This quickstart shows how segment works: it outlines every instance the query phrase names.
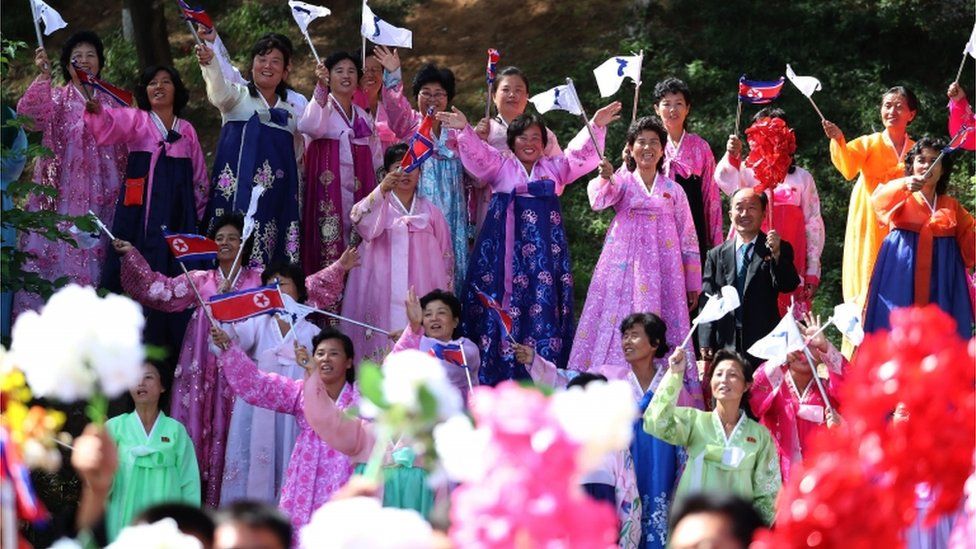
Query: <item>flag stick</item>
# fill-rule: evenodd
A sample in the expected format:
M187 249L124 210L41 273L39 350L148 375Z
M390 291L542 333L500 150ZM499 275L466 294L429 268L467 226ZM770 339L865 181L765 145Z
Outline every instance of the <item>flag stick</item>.
M321 63L320 57L306 29L305 31L304 29L303 34L308 44L315 59L317 64ZM363 52L363 58L362 63L364 68L365 60L365 46Z
M213 328L218 328L217 324L210 311L203 299L198 289L190 276L188 271L181 260L177 260L197 298L198 301L204 312L207 316Z
M680 346L682 348L686 347L689 343L698 325L698 321L697 318L692 322L691 327L688 333L682 342Z
M366 50L367 41L365 36L361 36L361 65L365 70ZM313 50L314 52L314 47Z
M233 287L237 280L242 269L240 263L241 263L242 253L247 241L250 237L243 240L238 250L227 277L232 277L230 283L230 287ZM235 273L235 268L238 271Z
M806 344L804 344L803 351L811 368L813 379L824 401L827 410L833 412L833 409L831 405L826 392L818 375L814 360Z
M959 82L967 57L967 53L964 51L954 82ZM35 27L37 24L35 20Z
M369 324L351 319L328 311L316 308L312 308L313 311L335 319L343 321L374 331L381 333L388 336L390 332Z
M465 371L469 388L469 392L473 390L473 385L469 367L467 363L466 356L464 350L463 343L459 344L459 346L461 349L462 360L463 362L463 367Z
M99 218L93 211L89 209L88 212L98 228L104 233L112 240L116 240L116 238L108 228Z
M566 80L567 85L572 89L574 97L576 98L578 104L580 105L581 117L594 145L600 158L601 164L604 159L604 155L600 148L593 131L590 126L589 119L586 114L585 110L582 106L581 102L577 93L572 79L567 77Z
M33 0L28 0L30 4L31 8L32 19L39 47L40 48L44 48L43 38L39 23L35 4L34 4Z
M806 96L809 101L817 113L821 120L822 121L826 120L824 116L814 101L811 96Z
M936 165L940 162L952 145L960 136L964 135L969 128L965 123L952 137L949 142L940 152L936 159L931 163L929 167L923 175L923 179L927 179Z
M285 319L289 325L289 334L294 334L294 330L295 324L292 315L285 308L284 313ZM276 288L278 292L283 304L285 303L284 297L280 289L280 284L278 284L277 288ZM298 342L297 334L295 337L296 345Z
M194 23L187 18L186 22L195 41L197 45L203 45L203 42L199 36L193 24Z
M486 119L490 119L491 106L492 98L492 88L493 86L490 80L487 84L486 100L485 117Z
M738 103L736 116L735 129L735 135L739 135L741 117L742 109L742 101L738 99L737 103Z
M639 78L635 84L634 97L632 111L632 124L636 119L638 107L639 93L642 82L642 79ZM642 49L639 54L640 62L640 66L642 69L642 64L644 52Z
M833 317L829 317L826 321L815 333L808 337L804 340L808 343L814 338L824 332L826 328L832 324L834 320Z

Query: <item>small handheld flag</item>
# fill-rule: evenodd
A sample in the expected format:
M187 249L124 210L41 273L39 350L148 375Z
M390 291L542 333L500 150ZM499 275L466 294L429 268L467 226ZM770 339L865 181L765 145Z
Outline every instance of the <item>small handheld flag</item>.
M740 102L750 104L768 104L777 98L780 94L785 81L784 76L774 81L759 81L747 80L744 75L739 78L739 90L738 94Z
M309 45L317 63L322 62L308 33L308 25L315 19L330 15L331 11L327 8L310 4L296 0L289 0L288 4L291 9L292 14L302 33Z
M40 524L46 522L49 518L48 513L33 487L30 475L30 470L24 462L17 448L14 444L6 427L0 427L0 479L6 485L12 486L16 503L17 515L21 518L34 524Z
M945 155L951 153L960 148L966 148L968 144L967 139L969 135L973 130L972 121L963 123L955 134L951 137L949 142L946 146L942 148L939 154L922 176L927 179L932 171L939 163Z
M863 326L861 320L861 309L855 303L846 303L835 306L832 317L832 322L844 336L855 346L860 345L864 338Z
M30 0L33 14L34 24L43 23L44 27L43 35L49 36L56 31L66 27L68 25L58 12L42 0ZM44 47L40 40L40 34L38 31L39 42L39 46Z
M491 310L496 314L498 319L501 324L507 338L514 341L513 332L513 320L508 311L504 310L500 304L492 297L476 287L475 288L476 296L483 305Z
M285 312L292 318L292 322L296 322L301 319L305 318L311 314L316 313L350 323L388 336L390 332L371 325L354 320L325 310L319 309L299 303L286 294L281 294L283 300Z
M211 18L203 9L191 7L188 3L183 0L177 0L181 10L183 19L191 23L195 23L203 26L209 29L213 29L214 25Z
M529 99L533 104L539 113L543 114L552 110L562 110L577 115L583 115L583 108L572 86L568 84L557 86L534 96Z
M170 233L164 229L164 237L174 257L179 261L204 260L213 260L217 258L218 247L216 242L203 236L185 233Z
M609 59L593 70L600 91L601 97L609 97L618 91L625 78L629 77L634 81L635 85L639 85L641 81L641 75L642 55L618 56Z
M96 225L98 229L104 233L112 240L116 240L115 236L112 233L108 228L93 211L89 208L88 214L92 219Z
M434 144L432 130L432 126L434 118L432 113L428 113L423 119L418 129L410 139L407 152L404 156L400 164L401 167L405 173L409 173L415 170L421 166L423 162L432 156L434 148Z
M721 288L719 296L709 295L705 304L702 308L698 316L692 321L692 325L681 346L686 347L697 326L706 323L713 322L722 318L739 307L740 303L739 295L733 286L725 286Z
M788 63L786 66L786 76L790 81L803 95L807 97L813 107L822 120L826 119L812 98L813 93L822 89L821 83L817 78L810 76L798 76Z
M236 322L264 314L268 314L284 308L283 300L276 284L223 294L216 295L208 299L212 314L215 319L224 322Z
M452 342L446 344L438 343L434 343L428 352L434 357L443 360L460 367L466 367L466 365L462 347L457 343Z
M362 37L376 44L395 47L399 47L412 48L412 32L408 29L396 27L379 18L372 11L364 0L362 8L362 16L361 33Z
M129 92L123 89L113 85L106 81L99 78L89 71L80 67L80 66L72 60L72 63L80 82L98 90L108 95L123 106L130 106L133 100L133 95Z
M747 351L750 355L766 360L773 365L779 365L785 363L790 352L801 350L805 347L805 341L797 326L791 310L789 310L769 334L754 343Z
M487 49L487 56L486 79L488 84L494 83L497 75L497 64L500 60L500 54L498 50L493 48Z

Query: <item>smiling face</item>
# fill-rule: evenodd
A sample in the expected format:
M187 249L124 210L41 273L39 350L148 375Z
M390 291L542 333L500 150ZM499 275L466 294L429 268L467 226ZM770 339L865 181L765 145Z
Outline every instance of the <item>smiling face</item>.
M890 93L883 97L880 109L880 113L883 124L887 128L895 128L904 129L913 120L916 115L916 111L910 110L908 100L905 96L895 93Z
M926 172L939 155L939 150L927 147L923 147L919 153L915 155L912 165L912 174L921 176ZM924 190L930 190L935 187L942 175L942 165L941 160L932 170L924 184Z
M379 93L382 83L382 77L383 69L381 64L373 56L368 56L365 63L362 78L360 81L360 88L370 97L374 97Z
M625 360L630 364L640 363L651 359L655 356L658 346L652 343L649 339L643 325L638 323L624 331L621 335L621 343Z
M426 336L441 341L449 341L453 336L454 331L459 323L459 319L453 315L453 312L448 304L439 300L435 300L428 303L423 311L422 325Z
M269 282L269 283L273 283L277 281L280 291L293 299L297 302L299 299L299 295L298 288L293 279L285 275L279 274L275 274Z
M338 339L325 339L319 343L315 349L313 357L320 376L323 383L327 385L333 384L346 379L346 371L353 367L353 358L346 355L342 341Z
M175 95L175 86L171 76L168 71L161 70L156 73L151 81L147 85L146 90L150 105L154 110L161 109L172 108L174 103Z
M335 94L342 96L351 96L359 84L359 75L355 63L349 59L343 59L334 64L329 73L330 90Z
M264 90L274 90L281 82L287 78L288 70L285 60L284 54L276 48L264 53L256 55L253 59L251 69L253 82L257 88Z
M218 260L221 262L230 262L234 260L242 243L240 230L235 225L225 225L217 230L214 239L218 246Z
M156 366L150 363L145 363L143 367L143 375L138 385L130 390L130 394L137 405L144 404L158 406L161 395L165 390L163 387L160 374Z
M431 108L436 112L442 112L447 110L448 104L448 96L446 91L440 83L434 82L430 82L422 86L418 94L417 101L418 109L423 113L427 113Z
M663 145L657 133L648 130L640 133L630 147L630 151L637 164L638 168L644 171L656 170L663 155Z
M526 129L523 133L515 137L514 142L514 153L518 160L525 164L531 164L537 161L543 154L544 147L541 128L537 125L533 124Z
M493 99L496 107L504 119L511 120L524 112L528 101L528 91L524 80L518 75L508 75L500 78L496 83L496 88Z
M715 366L710 381L710 385L714 398L718 401L733 402L737 402L741 400L745 392L751 384L746 381L742 365L733 360L723 360Z
M91 44L82 42L76 45L72 50L70 56L70 60L82 68L93 74L98 75L101 69L96 48Z
M669 132L681 131L684 127L685 121L690 110L690 106L682 93L666 93L654 106L655 113L661 118L665 126Z
M730 211L730 217L733 227L738 234L743 237L749 239L759 231L764 213L764 209L761 201L758 195L751 189L741 189L733 195Z

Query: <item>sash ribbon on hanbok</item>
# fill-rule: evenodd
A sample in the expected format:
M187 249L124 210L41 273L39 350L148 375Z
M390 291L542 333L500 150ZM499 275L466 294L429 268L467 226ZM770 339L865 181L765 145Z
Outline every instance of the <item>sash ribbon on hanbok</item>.
M390 305L391 319L406 318L406 313L404 301L408 292L410 265L410 240L409 233L426 230L429 225L430 217L426 212L419 214L404 214L393 219L389 229L391 237L390 280Z
M954 237L957 222L954 211L947 208L939 208L933 214L926 224L923 224L919 231L918 246L915 261L915 276L914 283L915 305L924 306L929 302L932 271L933 239L937 237Z
M702 485L704 461L708 461L720 469L730 471L737 470L746 456L745 452L741 448L733 446L728 447L721 444L707 444L702 452L690 460L691 472L691 484L689 488L690 492L696 492L700 490Z
M170 467L175 466L176 460L175 452L163 452L159 449L143 445L139 445L130 449L129 454L130 462L136 467L148 469L163 467Z
M152 191L155 180L153 176L155 174L156 164L161 156L168 156L170 146L181 138L181 134L171 128L165 132L165 137L159 141L157 150L153 152L150 158L150 164L146 177L145 206L143 216L143 229L144 233L148 232L149 215L151 210Z

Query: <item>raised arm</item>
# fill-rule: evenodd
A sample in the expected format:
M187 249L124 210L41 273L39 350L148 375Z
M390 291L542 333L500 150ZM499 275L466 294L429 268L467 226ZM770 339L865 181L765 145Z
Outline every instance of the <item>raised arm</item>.
M422 118L422 114L414 110L403 94L402 69L398 67L391 72L384 71L382 96L383 94L383 102L388 118L388 126L399 139L407 139L413 135L419 126Z
M143 110L132 108L124 108L106 109L96 106L97 113L86 109L83 115L84 122L94 137L97 145L111 145L130 141L135 136L149 129L155 132L155 128L147 127L148 118Z
M346 273L359 264L358 250L354 247L345 249L339 260L306 278L306 286L308 294L308 303L317 308L327 308L338 302L342 295Z
M330 397L320 377L313 375L306 379L303 385L304 397L304 416L318 437L332 448L350 457L353 462L366 463L375 444L375 435L364 420L347 416L344 411L338 408Z
M921 187L922 181L920 176L909 176L889 181L878 185L870 197L871 204L880 221L886 224L890 222L892 214L903 205L905 201L909 199L912 193L909 188Z
M804 278L804 282L815 286L819 285L821 273L821 257L825 241L825 226L821 213L819 197L814 180L811 174L805 170L798 169L796 173L802 178L803 182L801 186L801 206L805 222L806 250L799 251L806 254L806 273L798 273Z
M768 362L762 364L755 372L752 386L749 391L749 401L750 407L756 417L761 418L770 410L778 395L788 368L788 364L772 365Z
M661 381L644 415L644 431L670 444L687 447L690 443L693 433L695 415L699 412L693 408L677 406L677 401L683 385L684 364L682 363L680 372L670 368Z
M207 64L201 64L202 75L205 83L208 101L224 113L230 111L241 101L248 96L248 90L244 85L228 82L223 75L219 64L211 59ZM206 47L207 51L213 52Z
M273 411L295 415L302 411L301 400L303 383L280 375L259 370L255 364L235 343L230 348L222 352L218 358L218 366L222 371L224 377L236 395L251 405L268 409Z
M713 179L722 192L729 196L736 190L744 185L742 180L741 165L741 160L737 158L733 160L728 152L719 161L714 170Z
M176 312L183 311L190 307L197 305L195 295L189 281L182 275L171 278L153 271L139 251L133 248L121 258L121 284L126 293L142 305L165 312ZM202 271L192 271L190 277L199 288L205 275Z
M329 99L329 90L322 82L318 82L313 93L313 100L309 101L303 113L299 118L297 127L300 132L306 135L311 139L338 138L337 130L332 127L332 120L334 105Z
M394 216L393 207L388 196L397 178L408 175L396 172L390 172L378 186L367 196L352 207L350 217L354 228L364 241L369 242L380 236L391 224Z
M557 164L558 177L557 188L561 189L588 173L596 169L600 161L600 153L604 148L606 130L604 126L600 126L592 121L590 125L593 133L593 139L585 127L573 138L566 148L562 157L554 157L553 159ZM592 142L594 137L600 149Z
M441 121L442 126L456 131L458 154L464 167L470 175L477 179L484 181L493 187L497 184L496 177L505 160L502 153L482 139L468 123L465 114L453 106L452 111L435 113L437 120Z
M615 206L622 200L626 192L624 187L632 176L625 166L621 166L614 174L609 159L605 159L600 165L600 172L598 176L590 180L587 186L587 193L591 209L599 211Z

